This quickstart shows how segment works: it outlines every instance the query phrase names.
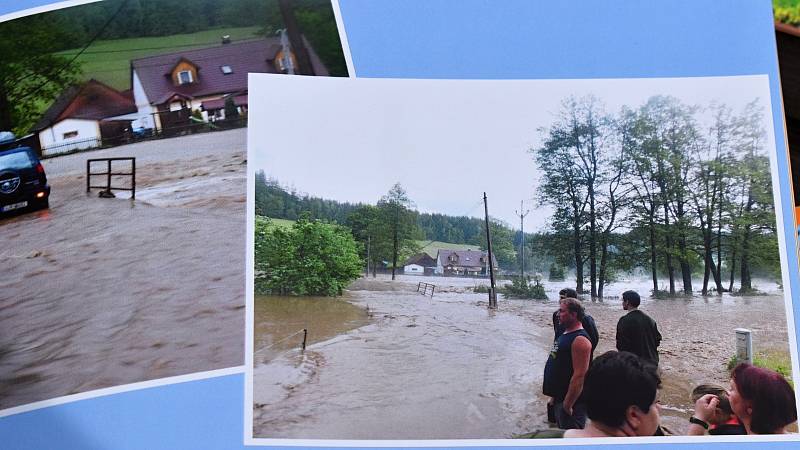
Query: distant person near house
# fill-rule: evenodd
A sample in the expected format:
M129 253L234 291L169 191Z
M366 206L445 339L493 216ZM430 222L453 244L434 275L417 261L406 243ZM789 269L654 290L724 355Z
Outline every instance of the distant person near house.
M657 349L662 339L661 335L658 330L656 322L650 317L638 309L641 300L637 292L630 290L622 293L622 307L629 312L618 320L616 338L616 346L618 351L628 351L657 366L659 362L659 357Z
M545 367L543 387L543 393L553 398L553 410L556 422L559 428L564 429L584 428L586 421L586 409L582 396L584 379L590 363L592 346L589 336L583 328L581 321L584 315L584 309L580 302L573 298L565 298L559 305L559 321L565 328L564 332L555 340Z

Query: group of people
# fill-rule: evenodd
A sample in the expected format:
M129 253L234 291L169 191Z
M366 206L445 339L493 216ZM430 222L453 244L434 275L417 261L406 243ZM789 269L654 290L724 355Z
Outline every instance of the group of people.
M554 341L545 368L542 392L548 396L548 420L564 431L555 434L565 437L640 436L664 435L660 423L660 408L657 396L661 384L658 349L662 338L655 321L639 309L641 298L634 290L622 293L622 306L627 312L618 322L616 332L616 350L592 358L600 338L594 319L586 313L574 289L563 289L560 293L559 309L553 314ZM695 413L690 419L689 434L767 434L784 432L786 426L797 421L794 391L789 383L777 372L743 363L732 370L730 390L714 385L700 385L694 391ZM545 433L542 437L557 437L550 433Z

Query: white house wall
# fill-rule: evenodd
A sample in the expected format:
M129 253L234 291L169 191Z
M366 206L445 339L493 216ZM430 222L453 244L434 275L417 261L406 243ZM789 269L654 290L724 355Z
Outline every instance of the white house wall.
M411 264L409 265L404 266L404 273L407 274L416 274L423 275L424 273L424 269L421 265Z
M101 137L99 123L98 121L78 119L65 119L43 130L39 134L39 138L42 149L42 154L46 156L81 149L97 147L101 144ZM63 134L77 132L76 136L65 139Z
M153 115L157 110L151 105L137 74L135 70L133 72L133 89L134 99L138 112L138 118L132 121L132 128L141 128L152 129L160 125L154 122Z

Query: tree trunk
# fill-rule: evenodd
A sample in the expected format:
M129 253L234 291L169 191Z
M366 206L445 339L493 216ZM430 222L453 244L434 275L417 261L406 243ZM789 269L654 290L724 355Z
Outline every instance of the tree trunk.
M577 293L582 294L583 292L583 261L581 251L580 228L580 223L573 223L573 238L574 250L576 273L576 289Z
M717 287L717 295L721 295L724 289L722 286L722 272L721 274L722 259L722 200L718 203L720 204L718 212L716 241L717 249L717 255L715 276L715 280Z
M603 295L607 265L607 247L606 238L603 238L601 245L601 256L599 273L598 280L598 298L602 299Z
M592 299L597 297L597 257L596 253L597 249L596 210L595 212L595 196L592 184L590 184L588 192L589 193L590 209L590 230L589 253L590 273L591 295Z
M673 244L670 227L669 214L667 203L664 203L663 207L665 215L664 220L664 228L666 239L666 247L665 252L667 268L669 280L669 291L671 296L674 296L676 292L675 287L675 269L672 260L672 254Z
M740 292L746 292L752 290L752 286L750 269L749 258L749 238L750 230L749 226L746 226L742 235L741 254L740 283Z
M690 265L687 258L687 246L686 242L685 231L681 229L681 234L678 240L678 246L680 254L679 261L681 269L684 294L692 294L693 290L692 285L692 273Z
M730 276L728 292L733 292L733 288L735 277L736 264L737 256L737 249L738 245L735 239L732 247L731 258L730 256L731 263Z
M656 227L654 219L654 207L650 213L649 222L650 234L651 272L653 284L653 292L655 296L659 291L657 272L657 252L656 231Z

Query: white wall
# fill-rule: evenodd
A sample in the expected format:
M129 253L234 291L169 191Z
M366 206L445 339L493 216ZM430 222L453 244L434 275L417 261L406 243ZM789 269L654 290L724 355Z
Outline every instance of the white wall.
M100 130L99 121L78 119L65 119L43 130L39 134L39 139L42 147L43 155L49 155L61 153L77 149L90 148L95 147L100 145ZM64 139L64 133L77 132L76 136Z
M154 123L153 114L157 109L150 105L150 102L146 94L135 70L133 72L133 88L134 100L138 111L139 117L132 121L132 128L144 128L151 129L156 128L158 124Z
M424 274L424 269L422 266L414 264L410 264L412 265L408 265L404 266L404 273L407 274L417 274L421 275Z

